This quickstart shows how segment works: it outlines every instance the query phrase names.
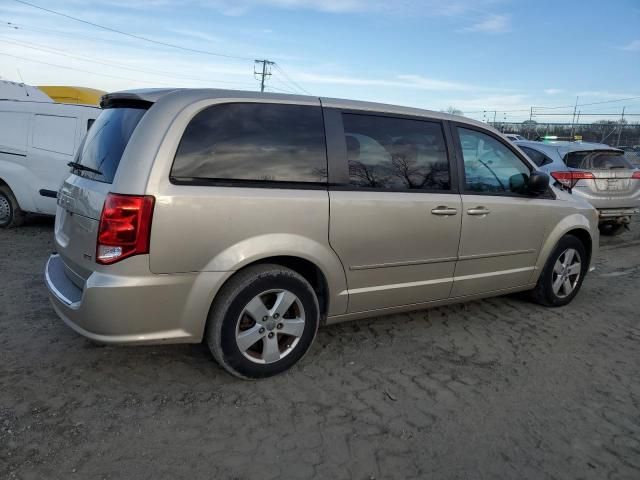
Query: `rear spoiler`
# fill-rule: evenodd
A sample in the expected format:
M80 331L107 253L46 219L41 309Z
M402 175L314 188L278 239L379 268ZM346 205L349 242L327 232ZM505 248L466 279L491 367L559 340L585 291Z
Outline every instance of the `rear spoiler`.
M147 109L153 105L153 102L143 99L134 93L126 93L119 92L115 93L111 93L103 95L100 100L100 105L102 109L109 108L140 108Z
M582 150L571 150L564 153L562 157L563 161L566 161L567 156L571 154L580 153L613 153L621 155L624 155L625 153L623 150L612 147L610 148L604 148L590 149L586 148Z

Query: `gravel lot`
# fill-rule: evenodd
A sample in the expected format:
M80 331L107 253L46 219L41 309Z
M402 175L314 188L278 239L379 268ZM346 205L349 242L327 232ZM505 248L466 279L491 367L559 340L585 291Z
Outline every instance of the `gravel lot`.
M588 277L579 296L570 307L548 310L512 296L322 328L310 354L291 372L269 380L243 383L222 372L202 345L147 347L98 347L74 333L57 318L49 304L41 273L52 244L52 220L35 218L24 228L0 233L0 479L59 478L138 479L177 478L293 478L574 479L639 479L640 469L640 222L619 238L605 239L597 270Z

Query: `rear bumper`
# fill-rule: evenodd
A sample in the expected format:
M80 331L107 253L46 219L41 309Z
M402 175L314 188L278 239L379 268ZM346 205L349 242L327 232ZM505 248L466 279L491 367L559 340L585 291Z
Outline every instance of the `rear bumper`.
M598 209L598 212L600 219L607 219L619 217L631 216L640 214L640 208L606 208Z
M95 272L88 278L83 289L78 288L65 275L62 257L53 254L48 260L45 270L45 281L54 310L66 324L78 333L99 343L122 344L189 343L201 341L207 314L217 286L224 276L224 272L212 272L204 274L140 275L114 275Z

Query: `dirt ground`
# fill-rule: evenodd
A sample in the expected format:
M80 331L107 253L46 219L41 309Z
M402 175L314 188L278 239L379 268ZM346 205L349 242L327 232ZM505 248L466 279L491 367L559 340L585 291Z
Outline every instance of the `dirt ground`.
M161 478L254 479L288 478L367 479L399 478L466 479L640 479L640 222L619 238L604 240L597 271L588 276L581 293L569 308L546 309L513 296L322 328L310 353L294 370L275 378L253 382L240 381L222 372L203 345L148 347L98 347L74 333L57 318L49 304L43 282L43 266L52 246L52 220L35 218L25 228L0 232L0 479L46 479L156 479Z

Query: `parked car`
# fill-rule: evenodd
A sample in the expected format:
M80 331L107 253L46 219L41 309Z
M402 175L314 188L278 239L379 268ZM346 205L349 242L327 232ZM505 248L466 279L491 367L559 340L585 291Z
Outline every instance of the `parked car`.
M640 213L640 174L625 156L623 151L603 144L576 142L547 142L519 141L515 144L526 153L541 170L550 174L563 187L592 204L599 212L599 227L602 235L616 235L622 233L629 223L632 216Z
M517 141L526 140L526 138L518 134L505 134L505 137L511 141Z
M68 163L72 161L80 143L90 125L99 115L101 109L94 107L62 104L50 102L15 100L0 100L0 228L15 227L21 225L27 212L55 215L57 191L69 173Z
M480 122L431 111L344 100L220 90L151 90L107 94L103 99L104 109L79 151L76 167L60 190L55 228L55 249L46 266L45 278L55 310L72 329L100 343L197 343L205 340L218 362L233 375L251 378L268 376L284 371L300 360L311 345L319 325L529 290L534 300L548 306L567 305L577 294L598 249L597 211L578 197L548 185L550 179L499 133Z

